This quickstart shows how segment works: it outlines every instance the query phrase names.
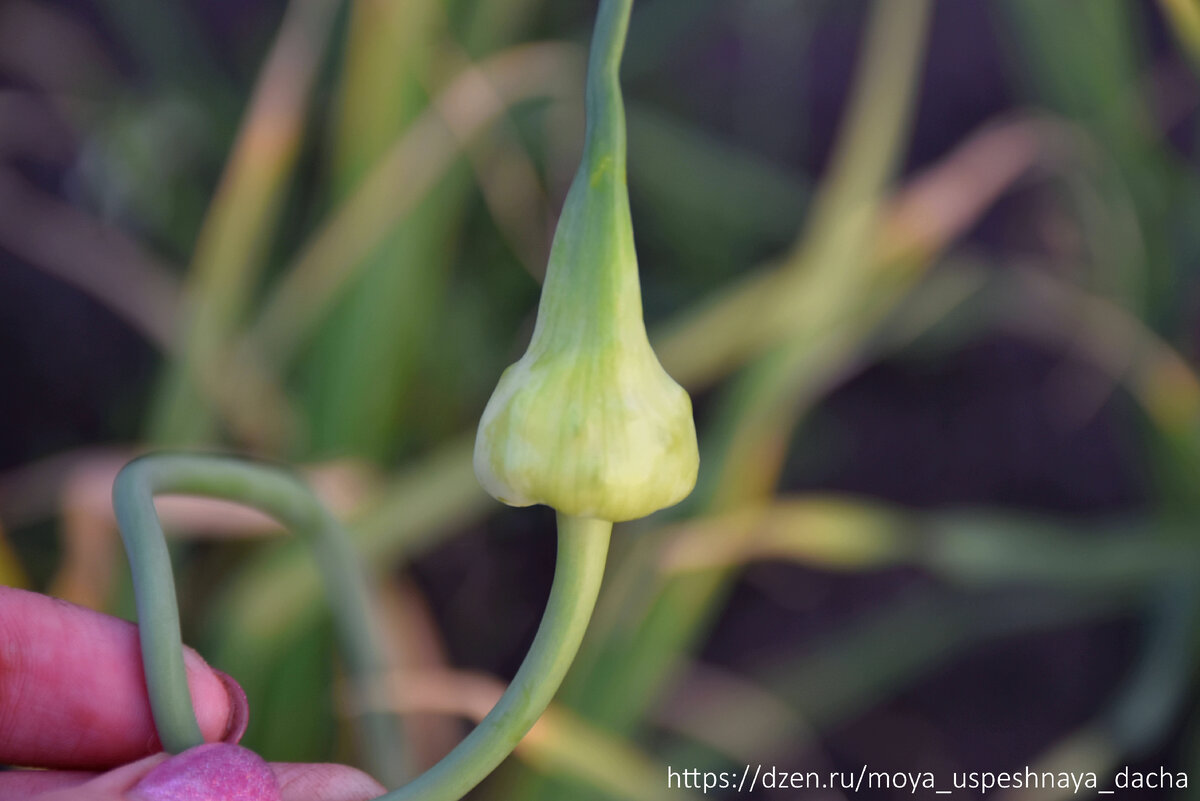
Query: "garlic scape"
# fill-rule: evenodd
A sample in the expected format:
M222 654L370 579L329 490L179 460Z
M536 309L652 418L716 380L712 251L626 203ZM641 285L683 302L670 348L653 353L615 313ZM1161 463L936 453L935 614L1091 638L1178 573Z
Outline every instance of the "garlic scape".
M587 92L587 135L582 160L567 196L552 245L533 336L525 355L504 372L482 416L475 443L474 468L483 487L501 502L515 506L546 504L567 515L615 521L637 519L683 500L696 483L698 452L690 400L686 392L665 372L650 346L644 323L627 187L625 118L617 72L619 54L594 45L589 65ZM626 26L629 20L604 17L598 18L595 42L623 47L624 31L602 31L602 25Z
M458 801L508 756L549 705L579 649L602 584L613 522L641 517L682 500L696 483L698 452L689 396L664 371L650 347L644 325L627 193L625 126L618 71L633 0L601 0L587 71L587 135L582 163L571 186L554 240L532 341L523 357L505 371L484 412L476 440L475 470L483 486L500 500L513 505L547 504L557 509L558 542L555 576L543 619L521 667L497 704L469 735L435 765L378 801ZM139 459L125 468L114 485L114 505L133 574L144 666L156 727L166 748L180 751L202 742L187 686L169 555L152 500L156 492L186 493L241 502L275 517L311 540L324 574L351 670L364 688L377 681L385 665L366 581L350 537L301 482L275 468L225 458L166 454ZM364 715L364 733L384 768L402 759L393 718L374 708Z

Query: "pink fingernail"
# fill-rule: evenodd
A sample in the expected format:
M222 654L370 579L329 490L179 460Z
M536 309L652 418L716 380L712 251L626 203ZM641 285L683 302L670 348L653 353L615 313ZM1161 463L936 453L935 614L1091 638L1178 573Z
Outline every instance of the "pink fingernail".
M228 694L231 709L229 718L225 732L221 739L223 743L234 744L238 743L247 729L249 717L249 711L248 700L245 692L238 682L230 675L222 671L214 669L214 672L222 682Z
M280 788L271 769L263 759L249 749L224 743L210 743L192 748L156 766L133 788L132 796L143 801L281 801Z

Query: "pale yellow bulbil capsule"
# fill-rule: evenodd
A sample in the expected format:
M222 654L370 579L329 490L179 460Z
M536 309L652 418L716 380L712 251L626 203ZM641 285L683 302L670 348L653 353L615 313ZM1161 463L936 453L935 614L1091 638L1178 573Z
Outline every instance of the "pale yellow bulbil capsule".
M683 500L695 486L698 454L690 400L686 392L665 373L650 347L639 317L629 334L587 344L576 340L562 348L535 337L525 356L505 371L482 416L475 449L475 472L484 488L502 502L519 507L542 502L568 515L619 521L639 518Z
M683 500L695 485L699 459L690 398L663 369L650 346L644 324L626 185L624 116L615 74L588 86L588 136L582 163L570 189L553 243L533 337L525 355L504 372L482 416L475 445L474 464L477 477L489 493L508 505L546 504L565 514L617 522L642 517Z

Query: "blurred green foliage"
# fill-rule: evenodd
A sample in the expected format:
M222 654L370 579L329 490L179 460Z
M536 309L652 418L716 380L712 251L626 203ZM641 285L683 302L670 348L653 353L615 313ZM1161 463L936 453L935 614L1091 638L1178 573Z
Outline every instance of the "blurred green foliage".
M678 508L623 528L593 630L546 727L476 796L515 799L666 798L665 763L713 769L780 756L802 767L812 743L977 650L1019 636L1132 619L1144 644L1084 720L1012 747L1026 763L1097 772L1152 750L1174 730L1187 761L1200 754L1195 697L1200 437L1200 380L1196 373L1200 197L1197 126L1200 7L1193 2L998 0L980 11L1011 98L935 157L913 166L906 155L936 81L936 54L951 51L953 3L913 0L864 3L654 0L635 8L627 60L632 195L649 325L666 369L696 397L703 467L697 493ZM38 60L5 38L5 62L27 94L57 114L79 144L69 163L77 192L47 201L7 165L0 180L25 192L23 210L51 227L54 248L19 226L0 226L0 247L105 302L161 351L161 376L138 412L143 426L105 441L122 455L148 447L199 446L348 470L326 488L386 585L395 621L397 684L448 668L433 616L408 578L412 565L454 545L547 522L533 512L499 508L474 484L469 440L492 385L528 337L552 222L581 148L582 49L592 4L538 0L293 0L211 12L181 1L94 0L86 15L34 0L14 0L3 21L20 36L88 44ZM1086 417L1116 391L1129 408L1120 420L1146 503L1065 515L984 498L981 507L906 509L882 497L809 491L803 468L835 458L813 421L836 388L881 362L943 363L1000 334L1052 355L1063 376L1087 376L1043 403ZM358 761L316 574L298 544L279 538L208 549L191 536L225 528L208 520L180 523L176 557L192 644L245 685L255 712L246 743L273 759ZM94 487L112 479L107 460L85 451L16 469L0 480L0 578L125 613L129 595ZM791 582L829 573L859 581L866 601L811 636L765 651L766 661L722 654L737 670L706 666L713 628L735 614L748 568L794 564ZM416 700L393 693L426 762L458 735L437 714L475 715L468 676ZM849 84L831 119L816 114L843 74ZM62 541L49 567L35 538L57 531ZM499 620L529 610L494 608L466 612ZM996 218L1026 228L995 241ZM462 620L442 614L448 643Z

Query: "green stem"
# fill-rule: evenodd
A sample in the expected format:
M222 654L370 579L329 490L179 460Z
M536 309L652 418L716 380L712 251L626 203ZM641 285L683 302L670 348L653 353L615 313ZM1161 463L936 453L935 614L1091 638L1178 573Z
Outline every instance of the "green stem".
M614 159L613 172L624 181L626 161L626 135L625 114L619 78L619 71L634 0L601 0L597 14L589 56L585 96L586 118L586 134L583 162L592 162L598 157L610 157Z
M576 654L593 611L603 575L612 526L610 522L558 514L558 550L555 576L545 614L529 651L511 684L493 709L467 737L443 759L411 783L381 797L378 801L457 801L479 783L509 755L551 702Z
M188 494L233 501L258 509L309 540L323 574L350 668L362 687L374 687L385 666L373 626L376 620L357 555L341 527L302 482L279 468L220 457L164 454L139 458L122 469L114 484L114 507L131 566L146 680L157 730L165 750L176 753L204 742L191 701L182 654L182 641L169 553L152 498L157 494ZM409 784L382 797L383 801L456 801L486 777L512 751L550 703L577 652L593 610L603 575L612 526L611 522L558 515L559 540L556 573L543 620L526 657L508 690L474 731L437 764ZM393 764L402 754L390 714L367 713L368 742L375 747L373 766Z
M586 136L582 157L563 206L552 243L534 331L527 352L533 361L552 353L564 353L604 343L644 339L644 322L626 179L627 139L619 71L633 0L602 0L598 10L590 52L586 84Z
M189 693L182 655L181 633L169 553L152 498L157 494L182 494L208 497L240 503L265 513L305 539L312 548L332 606L348 667L357 684L368 687L389 667L379 643L378 617L371 602L366 578L356 552L345 531L302 481L280 468L215 456L160 454L137 458L118 474L113 491L114 509L131 566L146 680L156 726L164 749L176 753L203 742ZM399 729L393 716L380 713L366 716L362 722L372 770L384 776L392 774L403 752Z

